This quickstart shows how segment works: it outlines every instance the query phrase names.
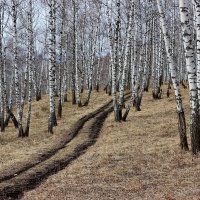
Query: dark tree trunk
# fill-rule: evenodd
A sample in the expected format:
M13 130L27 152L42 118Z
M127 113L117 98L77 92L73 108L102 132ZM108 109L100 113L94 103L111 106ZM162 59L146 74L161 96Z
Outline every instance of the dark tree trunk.
M24 131L24 136L27 137L29 136L29 133L30 127L28 126L27 125Z
M167 98L171 97L170 96L170 92L168 88L167 90Z
M59 99L58 106L58 117L61 118L62 116L62 106L61 99Z
M144 91L147 92L149 91L148 87L146 86L145 85Z
M39 88L36 92L36 101L42 100L41 99L41 90Z
M148 78L144 88L144 91L147 92L149 91L150 79L151 78Z
M57 124L56 116L55 112L53 112L51 113L50 114L48 122L48 132L51 134L53 134L53 127L58 125Z
M64 102L67 102L68 101L67 94L66 92L64 95Z
M122 118L122 109L119 105L115 104L117 105L114 105L114 109L115 121L117 122L121 122Z
M189 150L188 145L186 131L186 127L185 116L184 112L179 112L178 115L178 125L180 140L180 145L181 149L187 151Z
M97 84L96 87L96 91L99 92L99 84Z
M18 122L16 118L10 109L9 111L8 109L7 113L8 113L7 117L5 121L5 127L8 126L8 123L10 119L11 119L13 123L15 128L18 128Z
M7 113L4 124L5 126L6 127L7 127L10 119L10 115L8 114Z
M89 88L89 89L86 101L85 102L84 104L83 102L83 106L88 106L91 94L92 90L92 88ZM80 107L82 106L81 104Z
M138 96L135 100L135 101L134 105L135 103L134 107L135 105L135 110L137 111L141 111L140 104L141 106L141 97Z
M111 96L111 86L109 86L108 89L108 95Z
M108 85L105 90L107 95L108 92Z
M171 85L169 81L168 85L168 89L171 89Z
M4 116L3 112L0 120L1 120L1 132L4 132L5 130Z
M49 117L48 124L48 133L53 134L53 123L51 117Z
M123 121L126 121L128 115L130 110L130 105L128 105L124 114L122 118Z
M170 91L171 87L170 84L170 80L167 85L167 98L171 97L170 96Z
M191 116L190 131L191 135L191 139L192 153L195 154L200 153L200 119L199 112L197 111L192 115Z
M116 91L119 92L119 81L117 81L116 87Z
M79 102L78 103L78 107L82 107L82 105L81 101Z
M75 90L72 90L72 103L73 105L77 103L76 102Z
M22 127L19 128L18 137L25 137L24 132Z
M106 91L107 94L108 83L104 88L103 90Z
M162 74L159 78L159 82L160 88L163 84L163 76Z

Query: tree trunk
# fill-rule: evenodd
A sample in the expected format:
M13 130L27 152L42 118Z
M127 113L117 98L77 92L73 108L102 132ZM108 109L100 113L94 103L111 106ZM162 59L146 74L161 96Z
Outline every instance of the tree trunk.
M190 105L191 113L190 126L191 142L193 155L199 152L200 150L200 135L199 114L199 109L198 100L197 95L198 97L197 88L197 77L196 72L195 59L193 41L193 34L191 28L191 18L189 10L189 5L187 0L179 0L180 6L179 4L180 12L181 24L183 41L185 53L186 62L186 66L188 74L189 91L190 97Z
M49 5L50 9L49 16L49 28L50 32L49 45L49 60L50 58L49 67L49 93L50 109L50 113L48 125L48 132L52 134L53 134L53 127L57 125L57 123L55 111L55 69L56 51L56 37L55 16L55 6L56 2L55 0L51 0L50 4Z
M21 97L20 92L20 85L19 76L18 59L17 42L18 42L17 39L18 36L17 31L17 4L16 0L13 0L12 10L13 26L14 30L13 47L14 60L15 76L15 87L16 105L17 111L18 125L19 131L18 135L19 137L23 137L22 117Z
M29 4L28 19L28 53L28 63L27 61L28 67L28 75L29 73L28 80L28 109L27 113L26 126L24 132L24 136L27 137L29 136L30 124L31 119L32 101L32 89L33 87L32 78L33 70L32 72L33 66L33 43L34 45L33 36L33 30L32 25L33 27L32 16L32 0L29 0Z
M77 44L78 46L77 42L78 38L77 37L77 27L78 13L77 4L76 0L73 0L73 29L74 29L73 32L74 37L73 46L73 67L75 70L75 82L76 98L76 102L79 107L81 107L82 106L80 96L79 79L78 69L78 65L77 48Z
M184 112L181 95L180 91L176 69L173 57L172 50L170 45L169 34L167 30L165 19L165 16L162 9L161 2L160 0L157 0L158 9L159 9L160 18L161 26L164 37L166 53L167 53L167 62L168 60L172 80L175 94L177 111L178 115L179 123L179 129L180 141L181 145L180 145L183 150L188 150L188 146L186 133L185 128L185 119Z

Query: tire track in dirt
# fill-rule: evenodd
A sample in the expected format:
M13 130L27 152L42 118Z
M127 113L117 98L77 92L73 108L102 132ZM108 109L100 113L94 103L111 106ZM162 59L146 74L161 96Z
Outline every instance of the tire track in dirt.
M42 161L38 160L38 163L32 163L28 166L24 166L24 168L20 170L16 176L13 174L1 178L0 189L0 199L4 200L9 199L18 199L22 196L24 191L32 189L36 187L41 181L45 179L49 176L61 170L81 155L91 146L95 143L99 135L101 129L106 118L109 113L113 111L112 100L102 107L78 120L72 128L70 133L63 143L60 144L57 149L54 149L48 152L42 157ZM127 95L126 99L129 97Z
M59 144L56 144L55 148L49 150L41 153L42 154L37 155L37 158L33 160L30 161L23 166L21 168L10 171L10 170L7 171L2 174L0 174L0 183L2 182L10 179L17 176L31 168L48 159L54 155L68 143L73 139L75 138L79 131L87 121L94 117L104 109L108 107L111 103L113 101L110 101L98 109L93 112L89 113L89 114L84 116L77 121L70 130L70 131L63 135L62 139Z

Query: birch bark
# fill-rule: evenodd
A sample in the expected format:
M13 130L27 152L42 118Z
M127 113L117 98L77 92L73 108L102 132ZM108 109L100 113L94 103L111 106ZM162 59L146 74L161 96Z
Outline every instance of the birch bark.
M129 16L130 16L129 21L127 33L127 38L125 50L125 54L123 70L122 75L122 79L120 87L119 102L120 109L122 108L124 101L124 93L126 81L126 77L128 65L129 55L130 50L131 46L131 40L133 24L134 14L134 0L131 0L131 6Z
M18 135L19 137L23 137L24 135L24 133L22 125L22 112L21 103L20 86L19 74L18 59L18 54L17 45L18 43L17 36L17 2L18 4L17 0L12 0L12 13L13 27L14 31L13 38L13 44L14 64L15 73L14 77L15 83L15 89L16 103L17 113L18 125L19 131Z
M49 10L50 8L49 15L49 30L50 34L49 41L49 92L50 110L50 114L48 124L48 132L52 134L53 134L53 127L57 125L57 123L55 111L55 68L56 50L56 45L55 47L56 41L56 37L55 16L55 6L56 2L55 0L51 0L49 4Z
M191 26L192 23L189 11L189 5L187 0L179 0L180 16L181 21L182 35L185 53L186 61L186 66L188 74L189 91L190 97L190 108L191 112L190 123L190 129L191 139L192 151L194 155L200 151L200 138L199 117L199 111L197 85L197 72L195 64L195 58L194 45L193 34Z
M29 136L30 124L31 118L32 100L32 76L33 56L33 29L32 24L33 26L32 19L32 0L29 0L28 5L28 32L27 30L28 38L28 62L27 60L28 66L28 108L26 122L26 126L24 132L24 136L28 137Z
M167 29L164 12L163 13L161 2L160 0L157 0L158 10L159 10L161 26L164 38L165 44L165 48L167 55L167 61L168 61L172 79L174 90L176 101L176 106L178 117L179 133L180 139L180 143L181 149L188 150L188 146L186 132L186 127L184 111L182 101L182 99L179 86L178 78L177 76L175 64L173 59L173 55L172 53L173 51L170 45L170 37L168 32Z

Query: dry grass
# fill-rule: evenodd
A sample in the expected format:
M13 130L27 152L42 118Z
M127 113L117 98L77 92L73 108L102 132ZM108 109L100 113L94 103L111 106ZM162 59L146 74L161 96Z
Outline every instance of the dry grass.
M67 131L77 120L86 114L91 112L107 102L112 97L108 97L104 92L96 93L94 92L91 96L91 100L89 106L87 107L78 108L77 106L71 105L71 102L64 103L63 110L63 115L62 119L58 119L58 126L54 128L54 135L48 134L47 130L47 126L49 110L49 103L48 97L44 97L41 101L37 102L33 102L32 120L30 130L30 137L21 139L17 137L17 130L13 128L13 124L10 123L8 129L7 127L6 132L0 135L0 143L1 147L0 156L0 171L1 175L6 170L8 171L17 167L21 166L24 162L28 162L32 159L35 159L35 156L53 147L62 137L63 133ZM26 105L24 114L26 115Z
M181 152L179 148L179 139L177 129L177 120L174 97L166 98L156 101L152 100L150 93L144 95L142 108L142 112L131 111L127 122L118 124L113 122L113 115L110 115L106 121L100 136L95 145L75 161L68 167L56 174L51 176L36 189L25 193L23 200L62 200L67 199L72 200L95 199L102 200L116 199L123 200L146 200L162 199L173 200L196 200L200 199L200 180L199 176L200 168L200 158L193 157L190 152L186 153ZM183 91L184 97L184 104L189 105L187 91ZM189 110L187 105L186 111L188 124Z

